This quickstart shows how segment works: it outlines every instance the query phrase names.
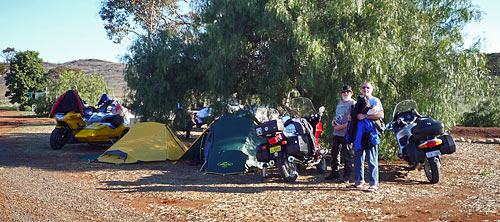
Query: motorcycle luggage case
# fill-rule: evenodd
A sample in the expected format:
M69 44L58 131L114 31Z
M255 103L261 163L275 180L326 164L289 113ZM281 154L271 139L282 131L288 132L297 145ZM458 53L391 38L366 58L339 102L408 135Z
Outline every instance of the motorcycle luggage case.
M443 141L439 148L442 154L451 154L455 152L456 150L456 146L454 141L452 137L448 135L444 135L438 138Z
M257 161L262 162L267 162L271 160L272 158L269 149L269 144L265 143L256 146L256 155ZM265 149L263 149L263 146L265 146Z
M413 143L410 143L405 147L407 156L410 162L417 162L426 158L425 156L425 152L419 149L418 149L417 145Z
M263 136L267 135L272 134L279 131L283 131L284 127L283 121L280 119L276 119L278 120L273 120L265 122L260 124L255 127L256 133L259 136Z
M306 135L301 135L297 136L294 136L287 138L287 153L290 155L294 154L305 155L308 153L308 147Z
M417 125L411 129L411 131L417 141L419 140L423 140L427 137L430 136L434 136L441 135L445 132L443 132L444 125L442 122L429 118L424 118L426 119L419 120L418 119L416 123Z

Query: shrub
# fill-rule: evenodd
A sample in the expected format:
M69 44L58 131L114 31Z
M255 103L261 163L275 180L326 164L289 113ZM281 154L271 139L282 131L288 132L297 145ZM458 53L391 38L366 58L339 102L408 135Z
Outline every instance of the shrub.
M480 102L478 106L474 107L471 112L464 112L462 126L480 127L500 127L500 104L498 104L498 97L494 98L490 98L484 101Z

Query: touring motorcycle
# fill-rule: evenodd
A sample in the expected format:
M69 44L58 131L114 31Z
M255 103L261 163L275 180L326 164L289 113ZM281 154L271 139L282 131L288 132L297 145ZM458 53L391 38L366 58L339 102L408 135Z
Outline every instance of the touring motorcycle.
M264 162L263 171L263 177L267 177L267 168L276 166L281 176L288 182L293 182L299 177L298 169L298 165L308 168L315 166L318 172L322 173L326 172L327 168L325 157L327 153L326 148L320 147L315 138L316 125L321 122L321 114L324 110L324 107L319 108L321 112L316 112L312 103L309 98L299 97L291 100L289 104L288 115L280 119L271 120L258 125L255 128L257 135L266 138L267 142L257 146L256 157L259 162Z
M423 166L427 179L433 184L439 182L440 178L441 154L451 154L455 152L456 148L454 141L452 137L444 134L444 127L443 123L424 115L420 115L417 111L417 105L415 101L411 100L406 100L397 104L393 113L393 120L386 125L386 129L393 132L397 140L399 147L398 157L405 160L409 164L412 169L421 169Z
M99 108L94 108L92 105L87 107L74 90L68 90L65 94L61 95L53 106L49 117L55 117L57 123L55 128L50 135L50 145L53 150L61 149L65 144L80 143L87 143L91 144L98 143L112 143L117 141L127 133L129 129L120 113L121 108L120 104L113 101L105 94L103 94L98 104Z

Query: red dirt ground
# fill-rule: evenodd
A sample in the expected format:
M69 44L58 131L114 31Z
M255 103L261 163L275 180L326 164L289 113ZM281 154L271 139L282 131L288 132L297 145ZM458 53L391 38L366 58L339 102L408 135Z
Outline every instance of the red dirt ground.
M22 116L19 112L15 111L4 111L0 110L0 135L8 132L14 128L22 125L28 123L34 124L39 123L55 123L55 119L43 118L36 118L33 116ZM457 126L453 127L450 133L453 137L457 138L461 137L466 138L477 139L500 138L500 127L485 127L487 128L479 127L467 127ZM194 135L192 135L193 139L194 140ZM191 134L196 134L195 132ZM191 140L187 142L192 142Z
M33 116L22 116L19 112L15 111L8 111L0 110L0 135L2 135L8 132L17 127L28 123L33 124L50 123L54 123L55 125L55 121L54 119L44 118L36 118Z
M55 126L55 120L47 118L36 118L32 116L23 116L20 112L14 111L0 111L0 136L19 126L26 124L33 124L54 123ZM496 138L500 138L500 128L461 127L454 127L450 133L453 137L459 137L479 139ZM434 202L425 204L433 207L425 208L430 210L420 212L418 211L405 210L405 216L391 221L415 221L421 219L429 214L439 214L449 208L448 205L455 202L450 199L437 199ZM146 211L146 203L153 202L160 202L166 204L172 204L191 207L196 206L200 207L203 203L185 201L183 202L175 200L161 199L152 199L145 198L135 201L131 201L127 204L131 205L140 210ZM492 220L498 219L498 215L480 214L467 215L463 214L457 214L448 219L452 221L469 221ZM415 205L408 206L404 204L395 204L381 207L384 214L389 214L396 210L409 209L413 209ZM469 190L464 189L455 191L457 194L456 198L465 198ZM365 216L361 214L359 215L344 215L347 216L352 216L353 220L351 221L358 221Z
M455 138L464 137L462 138L481 139L500 138L500 127L470 127L454 126L450 132L451 135Z

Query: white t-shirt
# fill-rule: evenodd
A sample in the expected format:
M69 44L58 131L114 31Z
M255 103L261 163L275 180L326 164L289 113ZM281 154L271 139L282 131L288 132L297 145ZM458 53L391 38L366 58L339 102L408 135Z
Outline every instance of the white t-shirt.
M379 98L375 97L372 96L372 97L368 99L368 102L371 108L371 109L368 110L367 115L373 115L381 111L383 111L383 107L381 102Z

